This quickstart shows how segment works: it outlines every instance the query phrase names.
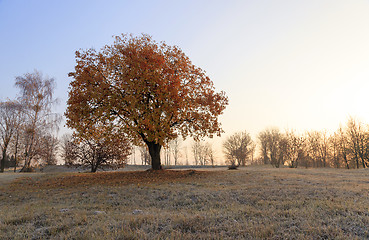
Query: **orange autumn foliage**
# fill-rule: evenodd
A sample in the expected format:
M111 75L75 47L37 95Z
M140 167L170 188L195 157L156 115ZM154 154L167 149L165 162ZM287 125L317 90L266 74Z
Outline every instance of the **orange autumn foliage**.
M218 118L229 102L224 92L217 93L210 79L201 68L195 67L179 47L155 42L148 34L137 37L130 35L115 36L115 42L111 45L107 45L100 52L93 49L76 51L76 63L75 72L69 73L74 79L70 84L70 88L67 111L66 110L67 125L72 128L87 131L93 127L93 123L99 121L113 124L132 138L136 144L143 141L147 144L151 156L154 169L160 169L160 149L167 141L175 138L179 135L185 138L189 136L197 139L206 136L220 135L222 131Z

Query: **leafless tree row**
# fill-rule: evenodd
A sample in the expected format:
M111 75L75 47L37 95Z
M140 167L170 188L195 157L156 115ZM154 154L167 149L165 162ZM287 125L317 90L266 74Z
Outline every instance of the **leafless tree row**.
M275 128L269 128L259 133L258 137L260 149L260 153L264 164L271 164L276 167L282 165L286 165L293 168L300 166L305 167L316 167L353 168L365 168L369 166L369 127L351 117L344 127L340 127L336 132L329 134L325 131L311 131L304 134L299 134L293 131L286 131L283 133Z
M162 152L164 161L164 165L183 165L181 164L190 165L187 147L182 147L182 142L181 138L175 138L166 144ZM194 141L191 147L193 159L193 164L198 165L215 165L215 153L211 144L207 142L201 141ZM141 163L144 165L150 165L151 163L150 154L149 156L148 150L146 146L139 147L140 151L141 159ZM180 161L181 158L183 158L184 161Z
M211 144L209 143L204 142L200 141L195 141L192 146L192 151L195 165L210 165L214 166L215 161L214 156L214 151Z

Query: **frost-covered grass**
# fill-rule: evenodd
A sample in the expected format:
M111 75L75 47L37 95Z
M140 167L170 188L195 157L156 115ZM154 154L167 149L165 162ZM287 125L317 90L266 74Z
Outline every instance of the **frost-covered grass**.
M369 239L369 170L307 169L275 169L263 166L242 168L235 171L219 170L209 171L175 171L169 170L155 173L144 171L139 172L67 173L32 175L18 179L0 188L0 239L238 239Z

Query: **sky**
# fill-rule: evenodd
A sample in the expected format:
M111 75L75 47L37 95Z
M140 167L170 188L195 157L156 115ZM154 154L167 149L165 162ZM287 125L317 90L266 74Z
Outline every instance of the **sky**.
M151 0L124 1L70 0L58 1L40 0L0 0L0 100L16 97L17 91L14 84L15 77L37 69L47 76L55 78L57 85L55 96L61 99L56 111L61 113L65 111L70 79L67 74L75 69L75 50L93 48L98 49L113 42L113 36L123 33L149 34L156 40L179 46L195 65L205 70L218 91L224 90L229 98L229 105L220 119L224 130L223 138L214 140L219 143L227 136L239 131L248 131L254 137L263 129L273 126L282 129L334 131L351 116L355 117L364 122L369 123L369 18L369 0L304 0L259 0L255 1L239 0L196 0L161 1Z

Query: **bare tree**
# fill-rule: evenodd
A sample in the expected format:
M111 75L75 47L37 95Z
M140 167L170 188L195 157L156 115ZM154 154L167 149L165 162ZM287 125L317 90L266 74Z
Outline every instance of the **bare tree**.
M188 166L189 164L188 153L188 149L186 145L185 150L185 158L186 160L185 165Z
M181 144L181 139L178 137L174 139L170 142L170 147L172 151L172 153L174 160L174 165L177 165L178 163L179 158L181 154L180 152Z
M320 167L322 166L321 149L321 133L317 131L309 131L311 132L307 132L306 137L307 135L307 141L308 147L309 157L312 163L312 167Z
M141 157L141 161L142 165L151 165L151 159L147 146L140 146L139 149Z
M136 165L136 146L133 146L132 149L131 160L132 158L131 164Z
M20 123L16 129L14 140L13 142L12 140L12 146L14 158L14 171L15 173L18 165L18 157L20 149L20 139L22 136L22 126ZM22 120L22 117L21 118Z
M344 128L340 127L336 136L338 144L338 148L339 154L342 158L346 168L349 169L350 167L350 152L348 139L347 135L343 129Z
M261 154L263 159L263 163L265 164L269 164L270 162L270 160L268 154L268 134L267 130L263 130L265 131L260 132L258 136L259 141L261 149Z
M164 146L163 150L164 148L164 165L168 165L167 166L171 164L171 147L169 143L168 143Z
M329 137L326 131L322 131L321 133L320 131L320 143L319 147L320 157L324 168L325 167L327 166L327 162L329 158Z
M201 153L201 145L200 141L194 141L194 143L192 145L192 152L194 157L195 165L198 165L199 164L199 160Z
M24 124L23 124L25 119L24 117L24 113L23 108L21 104L18 104L19 108L18 115L18 124L17 124L15 129L13 141L12 139L10 146L11 153L14 157L14 172L16 172L19 162L19 156L22 156L23 150L22 145L24 134Z
M245 166L247 158L250 156L251 152L252 144L252 140L250 134L245 131L243 132L236 133L227 138L223 144L223 150L226 157L228 161L231 165L240 165Z
M209 161L207 154L207 148L206 143L204 143L200 141L194 141L193 145L192 146L192 150L194 157L195 161L195 165L206 165Z
M215 153L211 144L210 143L206 143L205 148L206 154L206 158L208 159L207 163L208 161L214 168L215 160Z
M253 141L250 147L250 156L251 160L250 158L252 164L255 164L256 163L255 158L256 143Z
M369 137L362 123L358 121L351 117L348 121L347 124L347 133L351 152L356 163L356 168L360 168L360 162L364 169L365 168L369 165L369 151L368 147L369 143Z
M58 138L50 134L48 134L43 136L42 137L41 142L42 146L39 153L40 159L44 163L48 165L56 165L57 163L57 159L56 157L58 149L59 143L59 142Z
M339 137L339 133L333 133L329 138L329 150L331 158L330 157L330 162L332 166L336 168L340 168L341 167L340 150L340 146L339 141L340 141Z
M304 161L305 159L305 167L307 167L308 166L306 160L305 151L305 138L291 130L292 131L286 131L286 137L285 137L287 141L287 149L285 150L287 153L287 159L289 167L293 168L297 168L299 163L299 161Z
M267 139L267 152L269 152L269 155L270 163L274 166L278 168L280 166L281 162L281 160L279 152L279 145L281 138L281 134L278 128L270 128L265 131Z
M64 134L61 138L60 144L61 146L61 156L64 161L64 164L67 166L71 166L73 165L75 161L75 157L77 149L77 146L73 141L72 135L68 134Z
M291 148L289 140L286 135L287 134L280 134L278 139L277 140L277 153L276 160L272 161L274 162L274 166L278 168L282 165L288 160L290 155L289 153ZM296 166L297 168L297 165Z
M37 71L33 73L27 73L22 76L16 77L15 86L19 88L20 90L19 102L23 105L25 114L24 131L24 165L21 171L26 171L31 168L32 161L39 151L40 142L42 138L42 133L48 132L58 126L60 119L58 115L52 113L52 108L57 101L57 100L53 98L53 94L55 87L55 81L53 78L43 77L41 73Z
M2 152L2 156L0 168L0 172L4 172L5 165L5 161L7 157L7 153L8 147L10 143L13 138L17 133L20 124L21 124L20 120L21 112L21 107L19 103L12 101L6 101L4 102L0 102L0 139L1 137L0 147Z
M287 129L285 133L281 133L278 128L268 128L263 131L259 133L258 137L260 144L261 149L261 153L264 164L269 163L278 168L282 165L288 164L291 168L297 168L299 160L303 160L305 157L304 152L304 143L305 139L301 136L297 135L294 131Z

